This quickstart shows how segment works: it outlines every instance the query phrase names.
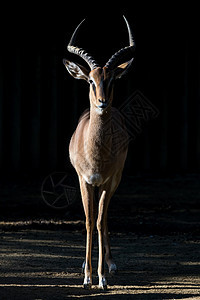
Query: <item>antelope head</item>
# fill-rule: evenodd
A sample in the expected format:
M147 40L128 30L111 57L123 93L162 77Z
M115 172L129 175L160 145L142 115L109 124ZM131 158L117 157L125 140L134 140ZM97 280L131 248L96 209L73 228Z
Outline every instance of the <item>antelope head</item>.
M70 60L63 59L63 63L68 71L74 78L79 79L83 79L87 81L90 85L90 102L91 106L97 109L101 113L111 106L112 101L113 97L113 89L115 80L122 77L128 70L134 58L119 65L118 64L119 60L120 60L129 52L134 50L135 44L133 36L128 22L124 16L123 16L127 26L129 37L129 45L121 49L114 54L108 61L103 68L95 61L93 57L84 50L75 46L75 40L79 29L84 20L78 25L73 34L67 48L69 52L73 53L79 56L85 60L88 65L89 65L90 69L86 68L80 64L69 61Z

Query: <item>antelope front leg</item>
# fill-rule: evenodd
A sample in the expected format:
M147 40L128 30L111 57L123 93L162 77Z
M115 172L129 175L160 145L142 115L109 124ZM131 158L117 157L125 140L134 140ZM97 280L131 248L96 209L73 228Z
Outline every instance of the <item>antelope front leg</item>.
M113 274L114 275L117 271L117 267L112 258L108 233L107 222L107 216L108 208L110 200L116 189L120 181L121 177L121 171L120 171L108 181L104 186L100 188L99 195L100 195L98 216L97 225L99 236L99 264L98 268L99 278L99 286L102 288L107 288L107 283L105 278L104 265L104 248L105 250L105 258L109 269L109 273Z
M92 243L92 238L94 226L94 213L93 208L94 196L94 192L93 187L92 187L86 183L82 177L79 177L81 192L82 200L85 214L86 218L86 227L87 235L86 248L85 269L85 274L84 281L83 285L85 289L90 289L92 285L92 265L91 261Z
M107 289L107 281L105 277L105 270L104 251L104 232L106 224L107 209L108 203L106 203L106 193L107 192L103 191L99 201L99 209L97 223L98 234L99 242L99 256L98 269L99 283L99 287L105 290Z

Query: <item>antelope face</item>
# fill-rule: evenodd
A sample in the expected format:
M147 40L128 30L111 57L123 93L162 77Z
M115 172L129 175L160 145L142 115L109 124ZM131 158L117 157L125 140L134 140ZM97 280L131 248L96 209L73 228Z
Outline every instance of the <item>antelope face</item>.
M102 68L98 67L90 72L89 75L89 79L88 79L90 86L90 99L94 106L100 110L101 111L102 111L106 108L111 105L112 100L113 96L114 76L115 75L110 72L108 72L107 68Z
M120 65L115 68L116 69L111 70L106 67L98 67L92 70L91 71L80 65L73 62L66 60L62 60L65 66L68 71L74 78L79 79L83 79L87 81L90 85L90 103L100 111L98 112L102 112L111 105L113 97L113 93L114 81L119 78L121 78L123 74L127 72L127 70L130 66L133 60L132 58L131 60Z

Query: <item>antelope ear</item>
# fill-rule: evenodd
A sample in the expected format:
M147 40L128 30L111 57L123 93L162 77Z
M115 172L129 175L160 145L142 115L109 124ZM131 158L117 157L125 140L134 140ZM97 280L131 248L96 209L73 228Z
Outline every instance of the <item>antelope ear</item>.
M133 61L133 57L132 59L120 65L114 70L115 76L116 79L121 78L125 73L126 75L126 73L130 67Z
M63 63L70 74L72 76L77 79L83 79L87 81L88 81L90 71L88 70L84 67L76 63L69 61L65 59L63 59Z

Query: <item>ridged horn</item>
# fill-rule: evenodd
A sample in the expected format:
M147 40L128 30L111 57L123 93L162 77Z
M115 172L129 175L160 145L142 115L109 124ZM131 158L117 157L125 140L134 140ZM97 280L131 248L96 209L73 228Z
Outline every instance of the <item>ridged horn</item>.
M126 23L128 31L129 37L129 46L127 46L123 48L118 51L113 55L112 56L108 61L105 66L106 67L110 69L113 69L121 58L129 52L134 50L135 48L135 43L133 35L131 29L127 20L123 14L123 17Z
M76 37L79 29L81 25L85 20L84 18L79 25L76 28L73 34L67 47L68 51L79 56L85 60L92 70L98 67L100 67L99 66L93 57L89 54L83 49L76 46L75 45Z

